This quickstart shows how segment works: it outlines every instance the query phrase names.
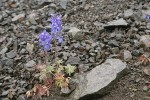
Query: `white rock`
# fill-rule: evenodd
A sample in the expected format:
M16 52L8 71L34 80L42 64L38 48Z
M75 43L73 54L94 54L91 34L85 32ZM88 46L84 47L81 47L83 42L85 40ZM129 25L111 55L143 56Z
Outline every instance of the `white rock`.
M69 33L72 33L73 38L76 34L77 33L81 31L81 30L75 27L71 27L69 31Z
M16 21L25 17L25 14L18 14L20 15L16 15L12 20L12 21Z
M124 60L127 61L132 59L132 56L130 51L126 50L124 50Z
M119 18L121 19L111 21L106 24L105 27L116 26L127 26L128 24L123 18Z
M147 48L150 47L150 35L143 35L142 37L141 35L140 42L140 43L146 46Z

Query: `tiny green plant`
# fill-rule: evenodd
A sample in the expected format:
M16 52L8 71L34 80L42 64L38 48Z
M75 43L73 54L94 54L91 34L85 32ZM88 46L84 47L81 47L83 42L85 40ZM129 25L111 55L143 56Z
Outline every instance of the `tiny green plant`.
M45 95L48 96L50 95L50 89L53 85L57 86L57 87L62 89L63 88L69 88L69 83L71 75L75 72L76 68L76 67L69 64L68 63L65 67L63 64L63 61L61 60L59 60L52 64L43 63L45 64L40 64L36 66L36 70L39 72L35 75L39 77L39 82L40 80L41 84L35 84L33 88L30 90L26 92L27 97L33 97L34 100L41 99L43 98L41 97ZM63 42L62 32L61 34L62 26L61 15L53 14L52 13L51 22L51 34L50 34L45 30L40 33L39 37L39 41L40 47L44 50L45 54L49 54L47 52L51 50L52 45L51 41L58 42L54 44L58 44Z

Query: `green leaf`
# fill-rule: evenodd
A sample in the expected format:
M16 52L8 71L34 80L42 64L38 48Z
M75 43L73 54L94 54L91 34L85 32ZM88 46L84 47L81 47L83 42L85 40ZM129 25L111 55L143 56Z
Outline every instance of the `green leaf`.
M52 66L48 66L48 71L52 73L54 71L54 67Z
M74 74L74 72L76 68L76 67L69 64L68 63L66 67L65 65L65 71L68 75L69 73L69 77L73 72Z
M58 68L57 71L57 73L60 73L62 70L62 68Z

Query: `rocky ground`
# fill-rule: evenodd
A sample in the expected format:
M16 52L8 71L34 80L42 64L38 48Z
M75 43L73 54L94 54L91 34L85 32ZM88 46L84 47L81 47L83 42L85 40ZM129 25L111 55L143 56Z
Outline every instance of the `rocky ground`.
M150 5L149 0L61 0L63 1L55 0L54 1L48 0L1 0L0 7L0 100L27 100L25 93L32 88L34 84L38 81L34 76L35 65L43 62L44 58L43 53L38 43L38 37L39 33L43 28L50 32L50 13L61 13L63 16L63 29L64 43L57 49L58 53L56 58L53 57L53 52L49 52L49 62L52 62L56 60L61 59L67 64L67 63L78 66L79 73L91 75L96 68L103 63L108 59L120 59L122 63L128 64L125 67L119 66L123 68L119 70L124 72L124 68L129 70L124 74L125 76L120 78L116 84L113 84L114 88L108 91L105 95L96 97L92 97L93 100L150 100L150 90L149 92L150 84L150 75L149 71L150 63L144 65L138 64L138 57L144 54L148 57L150 57L150 27L149 20L145 18L146 14L150 14ZM64 100L68 99L68 95L67 97L60 96L59 90L52 89L49 99L54 100ZM112 78L108 74L112 72L111 70L107 69L102 71L106 74L101 75L109 76L110 82L116 80L116 78L110 79ZM120 69L111 63L110 65L114 66L114 69ZM115 71L117 72L112 74L117 76L119 72ZM93 79L96 77L92 76L91 79ZM105 84L107 83L101 82Z

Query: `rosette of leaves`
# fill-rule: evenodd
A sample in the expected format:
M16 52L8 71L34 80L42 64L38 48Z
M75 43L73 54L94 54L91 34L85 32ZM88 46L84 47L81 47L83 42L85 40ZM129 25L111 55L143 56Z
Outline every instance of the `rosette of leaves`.
M70 77L71 75L71 74L75 72L76 67L69 64L68 63L66 67L65 65L65 71Z
M61 88L68 87L69 82L69 78L65 78L64 75L65 74L57 73L55 75L55 85Z

